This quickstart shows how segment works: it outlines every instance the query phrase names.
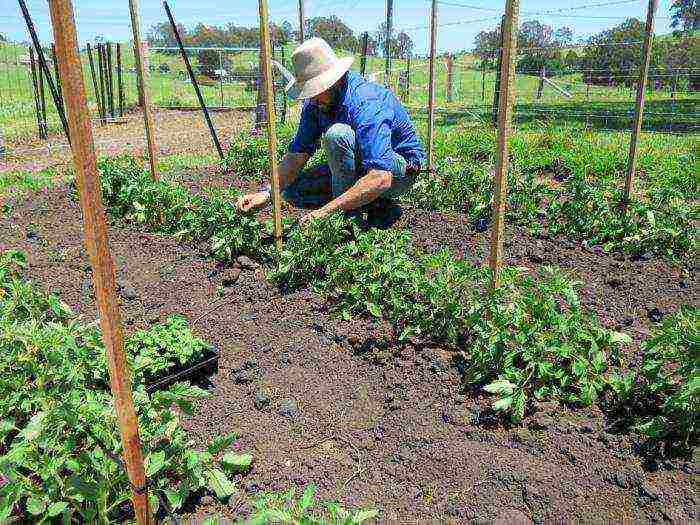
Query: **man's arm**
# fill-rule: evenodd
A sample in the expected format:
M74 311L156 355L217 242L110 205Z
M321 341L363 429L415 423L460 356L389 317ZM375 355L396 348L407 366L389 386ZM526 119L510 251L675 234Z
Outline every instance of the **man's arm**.
M283 158L279 164L278 169L280 184L280 192L293 183L297 176L305 166L311 156L305 153L287 153ZM245 195L238 199L237 206L241 211L248 211L259 208L267 204L271 199L271 191L267 190Z
M338 210L350 211L358 208L373 201L390 188L392 183L392 176L391 172L382 170L371 169L366 175L362 177L349 189L344 193L321 208L309 214L307 219L324 217Z

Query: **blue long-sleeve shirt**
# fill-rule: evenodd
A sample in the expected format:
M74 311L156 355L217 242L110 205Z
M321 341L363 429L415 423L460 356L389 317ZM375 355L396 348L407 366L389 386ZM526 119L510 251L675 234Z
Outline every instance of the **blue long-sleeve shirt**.
M332 110L324 110L311 101L306 102L303 108L297 133L289 148L289 152L314 154L321 138L331 125L337 123L348 124L355 132L361 158L361 166L364 173L372 169L391 171L393 164L393 151L404 157L409 165L417 167L425 165L426 157L424 150L418 138L416 130L406 111L391 91L384 87L368 81L354 71L349 71L338 95L338 99Z

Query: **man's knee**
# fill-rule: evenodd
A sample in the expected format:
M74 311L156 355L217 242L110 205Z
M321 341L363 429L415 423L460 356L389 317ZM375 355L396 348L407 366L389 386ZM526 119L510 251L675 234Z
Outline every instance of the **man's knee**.
M336 151L339 149L354 149L355 141L355 132L348 124L336 123L329 127L324 136L324 144L327 151Z

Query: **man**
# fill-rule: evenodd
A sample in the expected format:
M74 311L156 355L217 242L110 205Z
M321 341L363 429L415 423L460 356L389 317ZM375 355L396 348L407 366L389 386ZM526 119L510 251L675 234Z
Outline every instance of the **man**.
M294 182L315 152L322 137L328 161L328 170L319 170L316 174L317 178L330 171L331 201L303 217L302 222L324 217L338 210L353 211L374 202L375 208L387 205L385 199L397 197L412 186L425 160L425 154L409 115L389 89L367 81L358 74L349 70L353 57L339 59L324 39L311 38L299 46L292 55L295 77L295 81L288 91L290 99L307 100L302 112L297 134L279 165L280 189L285 190ZM239 209L246 211L264 206L270 199L270 186L261 191L243 196L237 202Z

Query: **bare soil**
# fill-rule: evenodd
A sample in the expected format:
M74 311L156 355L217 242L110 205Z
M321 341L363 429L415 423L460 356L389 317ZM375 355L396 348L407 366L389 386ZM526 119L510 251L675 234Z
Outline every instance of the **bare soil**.
M265 279L263 269L247 262L221 271L197 247L114 224L109 232L122 286L136 292L122 299L122 312L127 331L150 325L173 313L187 315L196 333L222 349L219 371L211 380L211 397L184 423L199 446L221 432L239 431L241 446L255 455L253 470L240 480L241 494L224 504L207 495L193 502L190 518L216 513L229 518L246 516L250 496L259 491L316 483L322 499L338 499L344 504L379 508L383 524L441 521L478 523L666 521L684 523L698 520L697 457L666 459L644 456L636 436L618 431L598 408L576 409L541 403L521 426L509 426L492 415L486 395L464 388L452 355L442 349L395 345L388 340L388 328L360 319L348 323L334 319L321 300L306 289L284 294ZM626 331L635 339L634 351L653 326L648 313L654 308L667 315L683 304L698 304L696 268L680 270L659 259L632 261L622 256L593 254L570 240L534 238L513 227L507 230L506 263L532 267L548 264L562 266L583 283L583 301L606 325ZM82 244L81 214L67 187L31 196L0 222L0 248L20 248L30 253L30 276L48 290L54 290L90 321L98 315L90 289L89 267ZM416 243L429 251L446 246L480 264L486 257L489 233L475 233L465 217L405 208L396 226L412 230ZM225 282L225 296L218 297L216 287Z

